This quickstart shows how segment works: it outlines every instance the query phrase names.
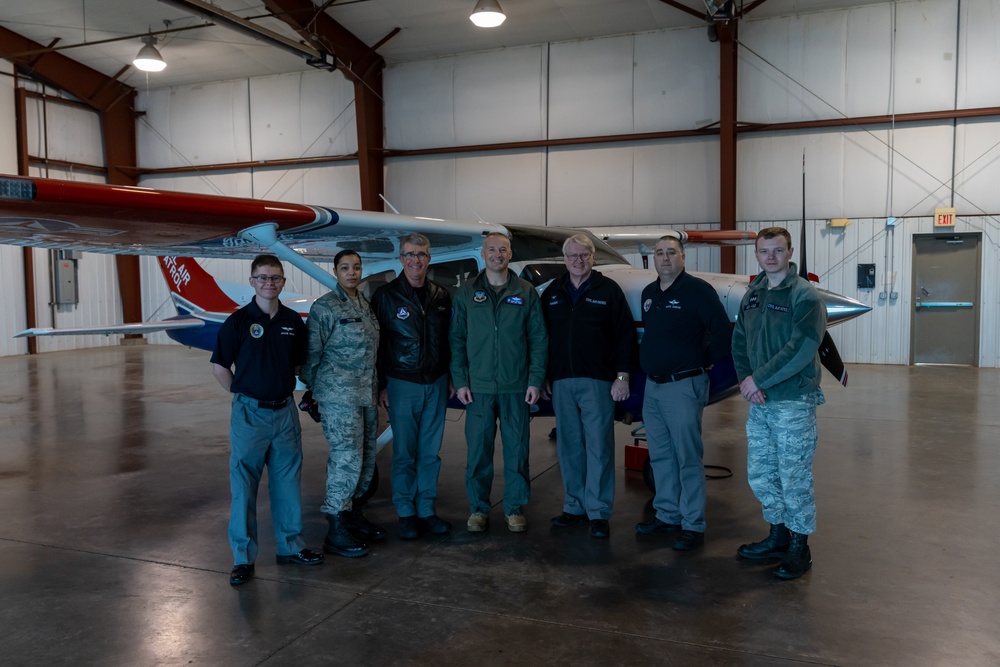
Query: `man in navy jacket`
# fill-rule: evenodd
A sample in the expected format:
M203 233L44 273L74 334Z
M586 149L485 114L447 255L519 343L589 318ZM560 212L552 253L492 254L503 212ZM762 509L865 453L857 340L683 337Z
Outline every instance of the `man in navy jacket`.
M547 384L551 389L557 427L557 451L565 492L563 513L551 520L555 527L567 527L589 518L593 538L608 538L614 497L614 403L629 397L629 373L634 358L635 325L623 292L616 282L593 270L595 249L593 242L586 234L577 234L566 240L562 249L568 273L552 281L541 297L542 307L549 333L549 356Z

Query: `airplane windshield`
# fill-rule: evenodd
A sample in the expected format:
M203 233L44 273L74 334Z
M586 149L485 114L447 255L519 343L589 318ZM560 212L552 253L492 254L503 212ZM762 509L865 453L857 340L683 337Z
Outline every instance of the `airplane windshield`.
M519 227L512 225L505 225L511 234L511 249L513 261L526 263L557 262L563 267L562 246L566 239L577 233L586 233L595 244L594 266L628 264L628 261L604 242L585 230L562 228Z

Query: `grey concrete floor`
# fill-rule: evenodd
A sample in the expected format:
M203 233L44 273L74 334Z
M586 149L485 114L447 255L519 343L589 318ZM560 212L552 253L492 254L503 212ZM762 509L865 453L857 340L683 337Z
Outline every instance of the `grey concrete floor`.
M709 408L705 415L706 463L730 467L734 476L708 482L708 541L694 553L673 552L669 539L636 539L633 524L649 516L648 494L638 473L624 471L620 455L611 540L592 540L584 526L553 530L548 519L561 511L562 488L553 444L546 438L554 420L540 417L532 425L530 529L524 534L508 533L498 506L487 534L467 534L461 412L448 414L438 512L458 528L450 538L398 540L388 484L384 480L367 513L390 529L390 537L363 559L328 558L322 567L276 566L265 488L259 499L262 543L255 580L237 589L228 584L228 398L210 377L207 353L169 346L109 348L0 359L0 663L6 665L797 665L1000 665L1000 571L997 567L997 517L1000 513L1000 372L994 370L853 366L848 390L825 378L828 404L820 408L820 444L815 466L820 528L811 540L815 568L799 581L782 582L769 575L770 566L736 560L734 548L767 532L745 476L744 404L739 396ZM320 512L326 446L319 426L305 419L303 495L307 543L318 548L327 526ZM627 426L618 425L619 449L631 440ZM390 451L382 452L379 465L388 472Z

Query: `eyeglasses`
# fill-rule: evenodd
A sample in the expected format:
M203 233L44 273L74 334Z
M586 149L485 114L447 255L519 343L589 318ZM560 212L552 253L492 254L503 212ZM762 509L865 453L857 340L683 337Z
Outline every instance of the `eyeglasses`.
M574 262L579 261L587 261L592 257L592 253L580 253L578 254L569 254L565 255L566 258Z
M271 283L276 285L281 284L285 281L285 277L280 275L257 275L252 278L261 284Z
M429 259L430 255L424 252L404 252L406 253L401 253L401 257L409 260L416 259L425 260Z

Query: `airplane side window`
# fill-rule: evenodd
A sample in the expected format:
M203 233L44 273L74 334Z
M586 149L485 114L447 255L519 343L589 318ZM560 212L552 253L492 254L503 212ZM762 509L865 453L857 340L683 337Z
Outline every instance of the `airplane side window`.
M388 270L383 272L371 275L366 278L359 284L359 288L366 299L370 301L375 291L381 286L393 280L396 276L395 270Z
M432 264L428 272L429 279L440 284L453 294L472 277L478 274L478 264L473 258Z

